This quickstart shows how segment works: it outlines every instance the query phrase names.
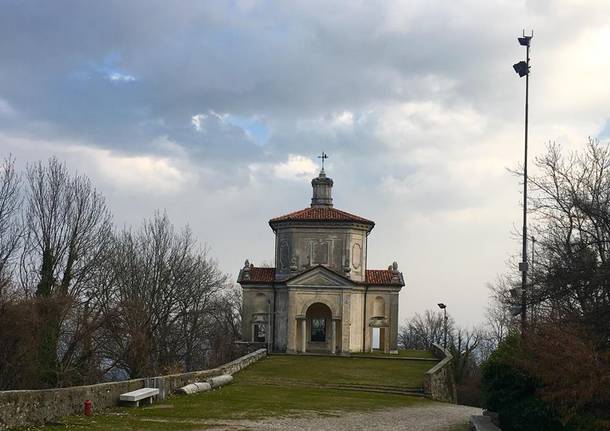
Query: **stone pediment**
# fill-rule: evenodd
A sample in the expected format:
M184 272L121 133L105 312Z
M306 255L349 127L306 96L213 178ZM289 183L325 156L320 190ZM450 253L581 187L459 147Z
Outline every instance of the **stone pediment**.
M322 266L317 266L293 277L285 281L287 286L300 286L323 287L351 287L354 283L350 280Z

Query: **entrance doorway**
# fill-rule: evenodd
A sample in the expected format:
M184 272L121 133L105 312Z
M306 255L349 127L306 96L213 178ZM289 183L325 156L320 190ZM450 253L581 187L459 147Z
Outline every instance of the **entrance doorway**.
M372 349L375 350L380 350L381 342L381 332L380 328L374 327L372 329Z
M336 323L332 319L332 310L325 304L318 302L309 306L306 312L305 318L302 323L302 327L300 332L301 346L300 351L304 352L323 353L335 353L336 344Z

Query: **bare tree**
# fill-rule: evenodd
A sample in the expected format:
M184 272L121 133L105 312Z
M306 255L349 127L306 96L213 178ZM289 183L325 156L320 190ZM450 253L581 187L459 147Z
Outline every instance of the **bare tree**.
M114 294L107 307L115 317L107 335L109 340L107 356L116 359L117 364L128 372L131 377L148 375L168 369L191 369L204 364L206 351L210 348L209 328L213 325L217 296L226 283L226 276L219 271L217 263L207 258L205 251L198 250L194 239L188 227L177 232L166 214L157 214L150 220L146 220L139 231L125 230L116 237L112 267L116 274Z
M531 177L530 204L532 219L530 230L536 238L535 256L530 256L530 279L528 285L528 307L530 324L551 319L583 324L605 341L606 347L610 345L610 147L590 139L584 149L579 152L565 154L559 145L550 144L543 156L536 159L539 174Z
M85 176L70 173L56 158L27 167L23 194L12 158L0 165L0 389L52 387L98 382L102 379L157 375L164 372L199 369L229 360L235 352L233 342L239 337L240 291L230 286L216 261L209 257L208 250L199 247L189 228L175 229L166 214L156 214L139 228L115 232L104 199Z
M426 310L423 315L417 313L399 330L399 343L403 349L421 349L428 350L434 343L443 345L445 330L445 325L443 313L430 310ZM455 325L452 317L448 316L447 327L447 331L449 338Z
M483 331L479 328L466 329L462 328L456 328L451 335L451 342L449 345L449 349L453 356L454 375L457 383L460 384L470 375L474 372L479 363L477 356L477 350L484 337Z
M25 212L25 240L21 271L24 288L39 298L39 315L41 324L39 357L42 382L50 387L61 383L59 359L60 353L73 349L72 343L78 342L80 337L70 330L75 316L80 313L73 310L89 299L91 292L86 291L95 268L100 265L111 239L111 216L102 197L94 188L87 177L69 174L66 167L55 158L51 158L47 163L38 163L27 168L27 204Z
M22 229L19 219L21 207L20 182L19 176L16 172L13 159L9 158L4 160L0 165L0 300L4 295L12 276L12 266L21 237Z
M214 319L211 329L210 338L213 356L210 360L210 365L215 366L234 358L238 353L234 342L240 339L242 295L241 297L241 289L237 286L233 285L224 289L216 298L214 308L212 312Z
M193 279L185 285L181 295L178 299L180 317L179 321L181 336L183 343L180 349L183 353L184 368L189 371L203 368L207 366L207 352L213 347L209 341L211 337L210 331L214 323L212 316L216 316L220 305L224 302L222 291L227 285L227 276L221 273L216 262L207 257L207 249L200 255L196 257L197 263L195 270L192 274ZM231 331L227 331L222 334L233 338Z

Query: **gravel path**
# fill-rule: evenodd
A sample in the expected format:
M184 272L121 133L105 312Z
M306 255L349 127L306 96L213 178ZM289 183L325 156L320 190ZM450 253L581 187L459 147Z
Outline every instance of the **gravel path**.
M279 418L265 419L257 422L249 421L237 421L227 425L224 429L269 430L280 430L284 431L299 430L308 430L349 431L356 430L393 431L397 430L420 431L446 431L452 426L466 423L471 415L481 414L481 409L472 407L440 403L434 403L426 406L418 406L367 412L360 412L338 413L330 417L326 416L311 416L295 418Z

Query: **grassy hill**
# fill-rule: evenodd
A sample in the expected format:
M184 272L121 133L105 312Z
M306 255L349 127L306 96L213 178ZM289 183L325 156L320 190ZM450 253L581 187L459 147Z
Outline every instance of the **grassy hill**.
M294 415L309 412L328 414L339 411L362 411L383 408L404 406L429 402L425 398L387 392L402 388L416 389L421 387L425 371L435 365L434 361L315 356L273 355L254 364L237 374L233 383L217 390L188 396L172 397L151 406L137 409L117 408L89 418L76 416L64 418L61 424L40 428L50 430L200 430L219 421L235 419L255 419L264 417Z

